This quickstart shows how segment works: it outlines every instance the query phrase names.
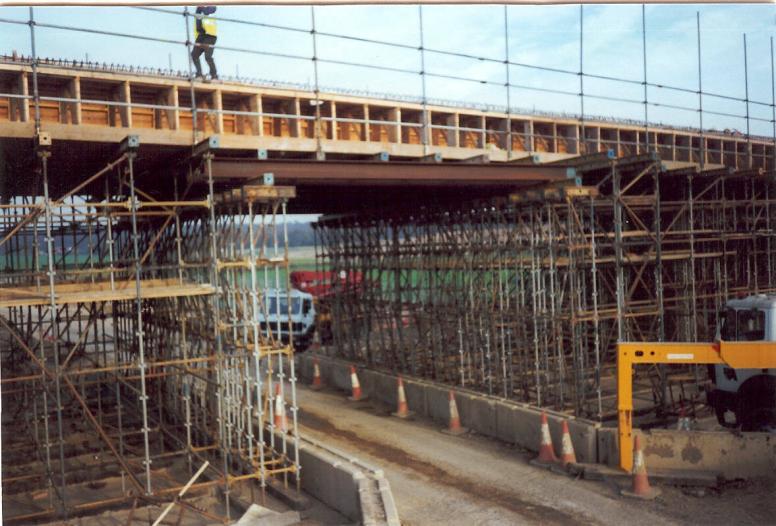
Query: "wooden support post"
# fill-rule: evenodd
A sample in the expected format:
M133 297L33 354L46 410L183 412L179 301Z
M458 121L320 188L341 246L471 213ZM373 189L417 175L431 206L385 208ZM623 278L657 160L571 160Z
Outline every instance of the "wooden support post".
M401 114L401 108L396 108L392 109L394 121L396 123L393 129L395 136L395 142L401 144L403 141L403 136L401 122L402 119Z
M553 122L552 125L552 133L551 142L549 145L549 151L554 153L558 153L558 143L559 145L558 136L558 132L557 123Z
M486 119L484 115L478 118L479 123L480 131L478 135L478 147L482 149L486 148L487 144L487 139L486 132L487 134L486 125Z
M369 124L370 116L369 108L368 104L364 104L363 106L364 122L364 126L361 135L361 141L370 141L370 122Z
M290 126L290 132L291 136L296 138L301 137L301 123L299 117L301 114L301 107L300 100L297 96L293 100L293 114L294 116Z
M178 108L179 104L178 91L176 87L170 87L167 93L167 104L174 107L174 109L168 110L167 114L169 126L171 130L180 130L180 113Z
M59 103L59 121L63 124L81 124L80 84L79 79L77 76L70 79L65 86L62 96L67 99L73 99L69 101L64 101Z
M217 90L212 93L213 101L213 109L215 110L214 129L217 134L224 134L223 115L223 107L222 90ZM298 119L296 122L298 123Z
M251 116L249 121L253 130L253 134L259 136L264 136L263 117L259 116ZM250 111L260 114L262 113L262 99L260 94L256 94L249 97L249 103Z
M423 108L421 115L422 117L420 122L424 124L421 128L421 144L427 145L432 145L431 122L431 111Z
M500 148L506 151L510 151L511 147L510 143L511 137L510 133L511 119L507 118L501 120L498 129L498 144Z
M677 160L677 156L676 139L677 138L676 134L671 134L672 140L671 138L672 148L672 153L671 158L674 162L675 161Z
M22 99L17 99L14 110L13 100L12 103L11 120L19 120L23 122L28 122L30 119L30 103L29 99L26 98ZM27 76L25 72L20 72L17 81L17 93L24 96L29 96L29 84Z
M331 108L331 123L330 140L338 140L337 120L336 119L337 115L336 110L336 102L332 100L330 104Z
M129 81L124 81L120 87L118 92L119 100L127 105L120 107L121 123L123 127L131 128L133 125L132 121L131 100L131 87Z
M401 143L400 118L400 110L397 108L393 108L389 110L389 120L390 124L387 124L388 134L388 138L389 142L394 143Z
M459 143L459 114L455 113L447 117L446 124L450 129L446 130L448 146L453 147L458 147Z

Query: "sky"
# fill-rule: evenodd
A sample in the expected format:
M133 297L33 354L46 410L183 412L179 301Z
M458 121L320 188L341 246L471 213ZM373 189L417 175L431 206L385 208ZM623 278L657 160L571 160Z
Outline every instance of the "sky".
M426 76L426 98L499 106L509 104L516 109L579 114L580 20L582 14L582 69L587 74L630 79L634 84L585 77L584 93L643 101L644 54L641 5L608 5L510 6L494 5L363 5L359 6L318 6L314 8L319 81L322 91L328 87L422 98L424 88L420 73L423 59L426 72L475 79L471 81ZM749 103L750 116L767 121L751 120L751 134L772 136L772 69L770 41L776 31L776 5L677 5L653 4L645 7L646 73L649 82L692 90L692 94L651 86L646 96L650 102L689 108L648 107L649 122L698 127L698 38L695 13L700 14L702 87L705 92L743 99L746 93L743 39L747 38L749 99L767 104ZM187 71L186 24L181 7L164 8L166 12L129 7L40 7L33 10L37 23L165 39L175 43L165 43L39 25L35 31L38 56L112 63ZM217 11L219 35L215 55L220 74L273 81L314 84L312 20L313 8L306 6L220 6ZM29 26L8 22L28 20L29 8L0 7L0 53L30 54ZM746 104L740 101L704 95L703 110L738 115L734 117L704 113L704 128L746 130ZM584 97L585 115L644 120L644 104ZM402 72L327 63L326 59L410 70ZM404 48L337 38L325 33L404 44ZM489 61L438 54L435 49L494 59ZM574 74L543 71L514 64L566 69ZM510 89L505 88L507 68L504 62L508 50ZM240 22L276 25L284 29L263 27ZM571 94L547 93L542 89L560 90ZM298 58L269 56L265 53L291 55ZM427 52L420 54L422 13L422 42Z
M426 76L427 98L505 106L507 102L505 51L511 62L577 71L580 66L580 6L508 6L498 5L423 5L423 47L497 59L499 63L425 52L425 71L474 79L474 82ZM743 34L747 33L750 100L772 103L770 39L776 32L776 5L666 5L654 4L645 7L647 78L651 82L698 90L698 60L696 12L700 12L702 90L744 99L745 90ZM317 57L413 70L407 73L319 62L319 86L416 97L422 97L419 6L361 6L316 6ZM115 63L187 71L186 29L181 7L164 8L171 13L132 8L50 7L35 9L35 19L40 23L168 39L182 44L165 43L39 26L35 32L38 56ZM299 31L271 28L220 20L218 46L252 51L215 50L220 74L268 80L310 84L314 83L311 7L245 6L219 6L216 17L288 27ZM585 78L585 93L643 101L642 7L638 5L586 5L583 9L583 72L635 80L633 84ZM510 83L521 86L508 89L512 108L580 114L580 97L532 90L536 88L579 93L579 75L548 72L514 65L509 67ZM650 122L698 127L698 95L651 87L646 95L651 102L692 108L692 111L649 106ZM644 104L585 98L585 114L644 120ZM0 21L0 52L30 53L29 27ZM747 108L744 103L704 95L703 109L744 116ZM746 119L706 114L703 121L706 128L746 130ZM320 34L330 33L406 44L412 49L345 40ZM29 8L0 7L0 20L27 20ZM771 120L772 107L750 104L750 116ZM751 121L752 134L772 135L772 123ZM279 53L303 58L272 57L260 53Z

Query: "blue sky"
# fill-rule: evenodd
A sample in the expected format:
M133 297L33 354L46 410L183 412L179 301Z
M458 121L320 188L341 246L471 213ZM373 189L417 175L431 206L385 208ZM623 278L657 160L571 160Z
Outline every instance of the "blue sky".
M769 40L776 30L776 5L650 5L646 7L647 73L649 81L697 89L696 10L701 12L703 89L740 98L744 95L743 32L748 37L750 99L771 102L771 73ZM560 6L508 6L509 52L511 61L577 71L579 67L579 5ZM588 5L584 7L584 71L589 73L642 80L641 5ZM185 46L38 27L37 49L40 56L95 60L105 62L187 70ZM503 60L505 49L503 5L452 6L423 6L425 47ZM420 45L418 6L316 6L317 31ZM51 7L34 9L39 22L134 34L185 41L184 17L132 8ZM427 77L427 97L506 105L505 68L504 64L427 53L425 70L498 83L494 85ZM422 85L419 75L320 63L320 85L421 97ZM312 39L308 31L294 32L220 21L218 45L312 57ZM304 83L313 81L312 62L219 50L215 53L221 74ZM319 57L420 70L419 51L318 36ZM216 16L310 30L311 7L221 6ZM581 111L579 97L514 88L510 92L512 107L574 113ZM578 93L579 77L511 66L511 83ZM643 119L643 105L586 98L586 114ZM586 78L585 92L643 100L642 86ZM28 27L0 23L0 52L30 53ZM697 127L698 112L649 107L650 121ZM697 108L697 95L650 87L649 101ZM740 102L704 97L704 109L744 115L745 105ZM706 115L705 127L745 129L745 119ZM28 8L1 7L0 19L26 20ZM750 115L770 119L772 108L750 105ZM771 135L771 123L752 122L752 133Z

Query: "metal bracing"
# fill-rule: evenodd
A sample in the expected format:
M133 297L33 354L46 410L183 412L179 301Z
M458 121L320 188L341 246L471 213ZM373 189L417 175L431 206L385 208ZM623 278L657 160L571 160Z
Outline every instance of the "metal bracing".
M511 195L509 199L444 210L420 209L412 213L325 217L316 224L318 265L355 279L332 299L334 353L348 359L602 420L615 417L614 352L616 341L694 341L713 338L717 311L728 297L739 293L774 291L774 258L773 177L758 171L664 171L658 156L649 154L579 168L584 185ZM672 404L671 375L657 367L636 382L639 402L666 410ZM693 381L702 382L705 376L694 371Z
M4 412L3 437L3 512L8 523L71 518L117 506L160 505L172 501L194 474L198 477L176 504L212 523L230 520L229 495L250 491L252 498L262 498L271 477L300 487L293 346L280 340L278 327L262 325L268 311L266 289L287 290L288 263L285 208L294 191L272 188L257 197L248 187L236 201L211 185L195 194L189 186L179 193L177 177L174 201L159 201L137 184L135 144L129 139L111 163L62 196L49 196L50 152L39 147L37 185L27 197L5 196L0 204L0 254L3 270L0 280L0 350ZM197 504L213 486L221 489L223 517L203 510ZM276 384L289 414L288 425L275 426ZM209 151L190 161L191 170L209 174ZM88 480L101 488L98 494L81 485Z

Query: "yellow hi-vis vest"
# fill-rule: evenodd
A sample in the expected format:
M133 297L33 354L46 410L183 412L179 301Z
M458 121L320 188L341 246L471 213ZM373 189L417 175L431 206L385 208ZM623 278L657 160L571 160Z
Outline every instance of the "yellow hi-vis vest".
M202 17L202 24L203 34L213 36L217 36L217 31L216 20L210 17ZM197 38L202 35L197 29L197 25L195 20L195 30Z

